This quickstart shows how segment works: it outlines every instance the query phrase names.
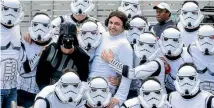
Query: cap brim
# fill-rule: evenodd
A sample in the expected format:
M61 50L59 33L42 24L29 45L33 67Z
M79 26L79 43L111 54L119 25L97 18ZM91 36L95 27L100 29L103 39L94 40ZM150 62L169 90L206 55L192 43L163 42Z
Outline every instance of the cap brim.
M153 9L158 9L158 7L156 6L154 6Z

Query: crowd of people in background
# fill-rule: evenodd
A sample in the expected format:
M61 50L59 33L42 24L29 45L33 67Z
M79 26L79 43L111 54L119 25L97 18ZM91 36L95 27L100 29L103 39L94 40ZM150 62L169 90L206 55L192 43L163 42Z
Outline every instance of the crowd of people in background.
M19 0L1 0L1 75L0 79L1 99L1 107L4 108L102 108L214 108L214 32L214 27L211 25L199 25L205 16L200 12L199 2L192 0L183 2L178 22L171 21L171 9L169 4L162 2L152 8L156 11L157 24L153 26L148 22L141 9L139 0L122 0L120 5L117 10L112 11L104 21L104 25L98 20L89 15L94 9L95 5L93 0L72 0L70 5L71 13L52 19L47 13L39 12L33 16L27 33L21 33L19 25L25 15Z

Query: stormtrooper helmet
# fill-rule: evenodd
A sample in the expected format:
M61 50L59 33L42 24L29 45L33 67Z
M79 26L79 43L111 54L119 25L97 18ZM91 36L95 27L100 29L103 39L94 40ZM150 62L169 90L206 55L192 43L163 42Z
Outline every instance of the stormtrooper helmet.
M47 14L41 13L37 13L33 18L31 22L31 26L28 28L30 35L31 39L36 42L38 41L41 42L39 41L46 42L50 42L51 38L53 34L53 28L51 24L51 20L49 16Z
M120 7L119 6L118 10L124 12L127 16L130 20L133 16L137 15L141 15L142 13L140 9L140 5L139 0L122 0Z
M214 27L210 25L204 25L200 27L198 31L198 39L196 41L196 45L199 50L205 55L212 55L214 52Z
M139 40L140 35L143 34L143 33L148 31L149 26L145 18L141 16L135 16L131 19L133 20L130 20L129 24L129 28L127 38L131 45L132 44L136 44L137 42L137 40Z
M104 78L100 77L95 77L91 79L88 84L89 88L87 92L86 90L86 96L88 104L93 107L106 107L109 103L112 96L112 94L110 92L109 88L108 83Z
M175 87L178 92L183 96L190 96L194 95L199 91L199 87L200 81L197 76L197 71L195 67L191 64L186 63L182 65L179 69L177 73L176 80L174 82Z
M141 105L145 108L161 108L165 105L166 101L166 96L167 98L166 94L165 94L160 82L156 79L152 77L146 79L145 80L142 85L140 89L140 96L139 94L138 98L140 101Z
M19 1L17 0L2 0L1 3L1 23L8 26L13 26L19 24L22 20L24 16L24 11L23 13L22 7Z
M90 20L85 22L84 22L80 29L80 32L77 37L79 43L82 48L86 50L94 49L100 44L102 37L100 32L99 31L97 23L94 21Z
M158 42L157 38L151 33L144 33L142 34L141 34L139 39L138 41L134 46L134 51L136 56L141 60L145 62L153 60L158 56L159 49Z
M55 90L56 94L63 103L78 104L78 103L82 98L84 90L83 84L81 82L81 80L80 80L78 75L74 72L68 72L64 74L59 80L56 85Z
M183 44L181 37L181 33L178 29L173 27L168 27L170 28L165 29L162 34L159 43L160 41L160 45L162 52L165 54L163 55L172 56L178 56L180 53L181 55Z
M72 0L71 5L70 3L71 10L73 14L80 14L87 15L88 14L94 9L95 5L93 1L94 0Z
M204 17L201 12L200 9L200 8L196 3L192 2L187 2L182 6L181 10L181 14L179 15L180 21L182 24L184 28L193 29L197 27L199 27L200 24Z

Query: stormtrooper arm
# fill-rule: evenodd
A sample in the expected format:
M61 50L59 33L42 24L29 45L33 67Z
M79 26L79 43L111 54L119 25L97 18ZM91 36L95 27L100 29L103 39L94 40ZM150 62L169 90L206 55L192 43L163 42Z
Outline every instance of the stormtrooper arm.
M35 101L33 108L47 108L46 104L47 106L47 104L45 100L43 99L39 99Z
M133 79L137 79L150 76L154 74L161 68L160 63L156 61L152 61L142 65L138 66L134 68L130 69L129 66L125 65L124 65L121 63L113 59L113 61L112 59L109 63L109 66L119 74L124 76L125 77Z

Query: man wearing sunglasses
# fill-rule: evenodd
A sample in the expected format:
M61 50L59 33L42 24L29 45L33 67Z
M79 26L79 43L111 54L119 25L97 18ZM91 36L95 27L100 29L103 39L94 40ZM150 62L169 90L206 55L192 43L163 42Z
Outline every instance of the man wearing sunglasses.
M201 84L201 89L205 90L213 94L214 94L214 78L213 80L214 72L214 27L210 25L204 25L200 27L198 31L198 37L195 42L194 42L188 47L188 51L192 57L193 59L193 61L197 68L199 78L201 81L200 86Z
M83 81L87 81L89 69L88 62L89 64L89 57L81 47L80 49L77 39L77 28L75 24L69 23L65 23L61 25L59 34L59 38L57 43L53 43L51 44L43 51L38 64L36 75L36 81L40 90L46 86L52 84L56 83L61 76L62 74L62 70L66 68L73 69L77 71L77 72L80 76L80 80Z
M213 95L210 93L201 89L199 85L200 84L200 80L198 77L198 75L196 67L191 63L183 63L185 64L181 65L177 72L176 79L174 82L176 89L176 91L169 94L168 100L172 106L172 108L213 108L214 106Z
M204 17L204 14L203 16L200 10L199 3L197 1L193 1L193 0L191 1L184 1L184 2L181 9L181 14L179 15L180 21L177 26L182 33L183 36L182 37L183 42L186 47L191 44L191 43L197 39L197 32L200 27L200 24Z
M0 13L1 19L1 46L1 56L0 54L1 62L0 66L1 72L0 70L1 76L0 81L1 103L1 107L4 108L10 108L14 106L15 107L16 107L17 97L17 75L20 71L21 61L20 62L21 50L21 41L20 43L21 37L20 27L18 24L21 22L24 15L21 4L18 0L1 0L1 15ZM12 103L16 103L14 104L12 106Z
M144 80L140 89L140 92L138 96L134 98L128 100L124 102L121 108L171 108L171 106L167 100L166 101L167 95L164 91L164 89L159 80L152 77L149 77Z
M152 8L156 10L156 18L158 22L152 29L151 31L155 33L156 36L160 38L160 37L162 33L167 27L167 26L171 25L175 25L175 24L170 18L171 14L170 10L171 12L170 8L169 4L168 4L164 2L161 3L157 5Z
M34 108L84 108L85 102L84 98L83 100L82 98L87 87L87 85L86 83L81 81L76 71L72 69L65 69L64 71L63 69L63 74L60 78L56 84L45 87L42 91L38 93L35 99L34 106Z

